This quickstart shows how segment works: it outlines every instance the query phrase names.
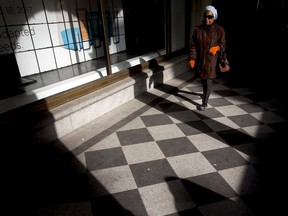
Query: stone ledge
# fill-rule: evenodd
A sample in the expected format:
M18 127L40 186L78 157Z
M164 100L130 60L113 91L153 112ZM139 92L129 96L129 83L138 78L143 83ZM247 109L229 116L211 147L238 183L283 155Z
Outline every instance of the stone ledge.
M93 120L110 111L146 92L158 85L176 77L188 70L186 57L185 55L161 62L160 66L145 70L133 76L124 79L98 90L54 108L47 110L47 112L35 115L29 120L24 116L20 124L14 122L10 122L11 126L15 129L14 125L18 126L18 130L25 135L31 134L34 142L41 143L48 143L62 137L87 124Z

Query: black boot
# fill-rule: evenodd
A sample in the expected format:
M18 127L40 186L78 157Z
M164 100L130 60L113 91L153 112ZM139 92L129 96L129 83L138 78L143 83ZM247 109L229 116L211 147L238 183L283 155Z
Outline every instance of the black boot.
M201 111L203 111L208 107L207 103L202 103L202 105L197 105L197 107L196 108Z

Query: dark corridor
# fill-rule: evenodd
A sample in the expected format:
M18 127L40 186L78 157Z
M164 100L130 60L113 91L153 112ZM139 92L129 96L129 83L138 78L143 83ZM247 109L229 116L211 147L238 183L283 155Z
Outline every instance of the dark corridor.
M232 75L237 82L241 81L264 93L269 94L273 97L281 98L284 94L282 90L284 83L283 77L285 72L285 63L287 55L285 52L288 48L288 16L288 0L257 0L241 2L241 4L237 4L233 1L222 0L213 1L213 5L217 8L219 16L218 22L224 26L226 31L227 47L227 53L230 57L230 62L233 68ZM266 88L272 84L273 88Z
M165 1L163 0L156 1L152 0L145 0L139 1L127 0L123 0L125 30L126 38L126 47L128 53L135 53L139 55L165 48L165 21Z

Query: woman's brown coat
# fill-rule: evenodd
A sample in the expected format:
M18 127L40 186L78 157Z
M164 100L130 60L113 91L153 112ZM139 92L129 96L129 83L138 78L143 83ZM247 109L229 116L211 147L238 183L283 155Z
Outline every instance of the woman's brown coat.
M198 76L203 79L212 79L216 78L216 68L218 60L218 53L214 55L210 54L209 51L211 47L219 45L223 49L225 50L226 46L225 31L223 27L218 24L214 23L209 26L203 24L195 27L192 38L190 46L190 51L189 55L190 59L194 59L196 61L195 66L195 70Z

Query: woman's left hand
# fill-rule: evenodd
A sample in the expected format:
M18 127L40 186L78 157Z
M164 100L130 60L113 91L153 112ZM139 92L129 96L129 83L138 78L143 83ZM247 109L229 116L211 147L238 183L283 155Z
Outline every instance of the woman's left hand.
M214 55L218 52L216 51L220 51L220 46L216 45L218 46L211 47L209 51L209 54L210 52L213 56Z

